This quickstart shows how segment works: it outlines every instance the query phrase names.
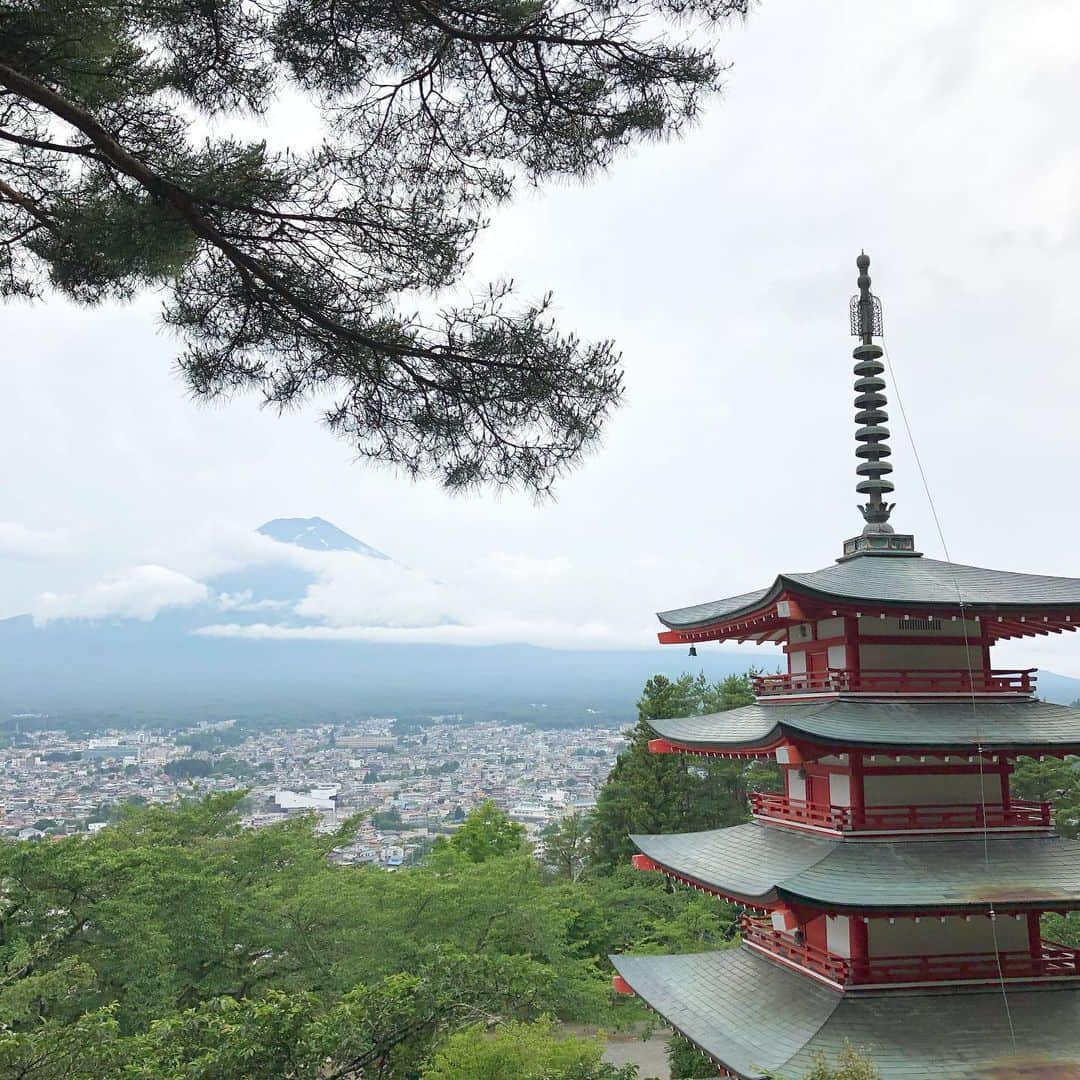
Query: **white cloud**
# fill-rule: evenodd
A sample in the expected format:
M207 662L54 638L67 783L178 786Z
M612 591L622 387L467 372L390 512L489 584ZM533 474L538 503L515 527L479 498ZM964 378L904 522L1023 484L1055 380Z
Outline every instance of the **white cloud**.
M402 644L438 644L456 646L477 646L503 644L528 644L550 648L597 649L633 648L648 640L648 631L643 628L634 633L602 623L573 624L515 619L503 616L487 618L470 624L413 626L312 626L217 624L199 628L195 633L204 637L262 640L354 641Z
M192 606L210 599L210 591L207 586L173 570L158 565L141 565L133 568L110 580L99 583L81 592L62 594L46 592L38 597L31 612L36 622L40 624L55 620L124 618L148 621L167 608Z
M0 522L0 556L23 559L45 559L70 554L74 551L74 545L66 529L36 530L14 522Z
M215 596L215 604L221 611L242 611L246 612L264 610L275 610L288 609L291 605L286 601L267 599L255 600L252 590L248 589L233 593L223 592Z
M402 627L429 627L462 620L467 616L469 605L467 598L448 586L432 580L423 574L388 560L379 560L344 553L313 554L318 558L308 561L318 575L318 580L308 588L305 598L296 607L296 615L320 620L335 626Z

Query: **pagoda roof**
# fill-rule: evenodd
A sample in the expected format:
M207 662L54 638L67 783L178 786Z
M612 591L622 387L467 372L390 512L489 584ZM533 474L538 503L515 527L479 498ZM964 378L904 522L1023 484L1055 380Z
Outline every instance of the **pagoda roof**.
M996 750L1049 749L1080 753L1080 709L1034 700L989 702L955 701L902 702L832 698L815 702L754 704L718 713L674 719L649 720L649 724L661 738L686 749L723 751L770 748L789 738L839 746L907 748L967 751L976 746Z
M769 1072L799 1077L812 1066L815 1053L824 1053L833 1061L847 1042L870 1055L885 1080L1004 1080L1035 1077L1058 1080L1080 1076L1080 988L1009 988L1007 1003L999 988L880 993L841 994L741 947L719 952L670 956L612 956L611 961L636 994L696 1045L742 1077L760 1080Z
M778 902L792 902L852 911L915 912L945 909L970 910L1063 907L1080 906L1080 840L1044 837L965 839L880 839L854 842L823 837L754 822L728 828L694 833L630 836L637 848L666 872L744 903L763 906Z
M937 607L957 610L961 604L976 613L986 611L1080 609L1080 579L991 570L932 559L916 555L861 554L812 572L780 574L770 586L724 599L658 613L659 620L671 630L697 629L754 613L788 593L853 604L910 606L920 610Z

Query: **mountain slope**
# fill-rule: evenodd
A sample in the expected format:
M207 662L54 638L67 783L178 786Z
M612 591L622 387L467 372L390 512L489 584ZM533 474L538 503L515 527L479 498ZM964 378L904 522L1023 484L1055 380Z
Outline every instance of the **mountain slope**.
M280 518L271 520L258 528L257 532L276 541L315 551L347 551L378 559L387 560L391 557L357 539L320 517L306 518Z

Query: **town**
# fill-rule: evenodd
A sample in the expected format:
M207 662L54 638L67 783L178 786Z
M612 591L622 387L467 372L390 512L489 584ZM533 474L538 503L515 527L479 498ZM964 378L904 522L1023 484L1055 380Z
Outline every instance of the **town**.
M433 716L399 734L395 717L375 717L344 724L253 731L237 730L235 722L205 723L175 734L130 729L78 736L49 728L47 718L34 717L36 730L14 735L0 754L0 835L22 839L43 839L103 829L125 804L167 803L212 792L245 789L244 822L258 828L297 814L317 814L320 829L334 829L352 815L363 815L354 842L334 852L340 862L375 863L390 869L414 862L429 849L436 836L452 831L474 807L490 800L521 824L536 845L545 827L567 815L590 809L625 740L620 730L609 728L532 730L521 724L471 723L464 715Z

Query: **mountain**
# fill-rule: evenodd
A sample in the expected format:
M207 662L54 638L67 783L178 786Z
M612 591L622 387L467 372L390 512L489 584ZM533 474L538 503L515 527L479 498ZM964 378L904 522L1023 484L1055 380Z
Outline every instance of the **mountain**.
M274 621L267 612L276 607L282 612L286 612L303 599L308 589L316 580L308 569L285 562L272 562L246 566L209 578L206 583L215 593L234 598L247 598L247 609L234 607L230 613L230 622L261 622ZM389 556L349 534L321 517L307 518L276 518L260 526L255 532L279 543L319 553L339 552L352 554L392 564ZM293 623L308 621L291 618Z
M258 528L257 532L276 541L315 551L334 551L351 552L382 560L388 560L389 556L353 537L326 520L319 517L307 518L280 518L271 520Z
M319 619L298 614L295 606L308 595L323 562L349 570L355 557L359 580L405 581L407 589L420 580L388 556L322 518L274 518L257 531L283 548L266 545L253 563L206 580L209 597L203 604L162 609L155 619L59 619L39 626L27 615L0 621L0 725L10 713L59 711L69 714L155 715L161 717L252 715L291 719L349 715L478 712L516 717L545 710L586 721L629 721L645 680L656 673L675 677L688 669L716 680L753 666L772 672L782 661L782 653L768 649L740 652L702 649L699 659L689 660L684 650L656 646L639 650L555 650L520 644L481 646L376 643L359 641L200 636L193 631L213 623L304 627L321 624ZM1080 698L1080 680L1041 671L1039 693L1045 699L1066 704ZM342 553L321 562L318 555Z

